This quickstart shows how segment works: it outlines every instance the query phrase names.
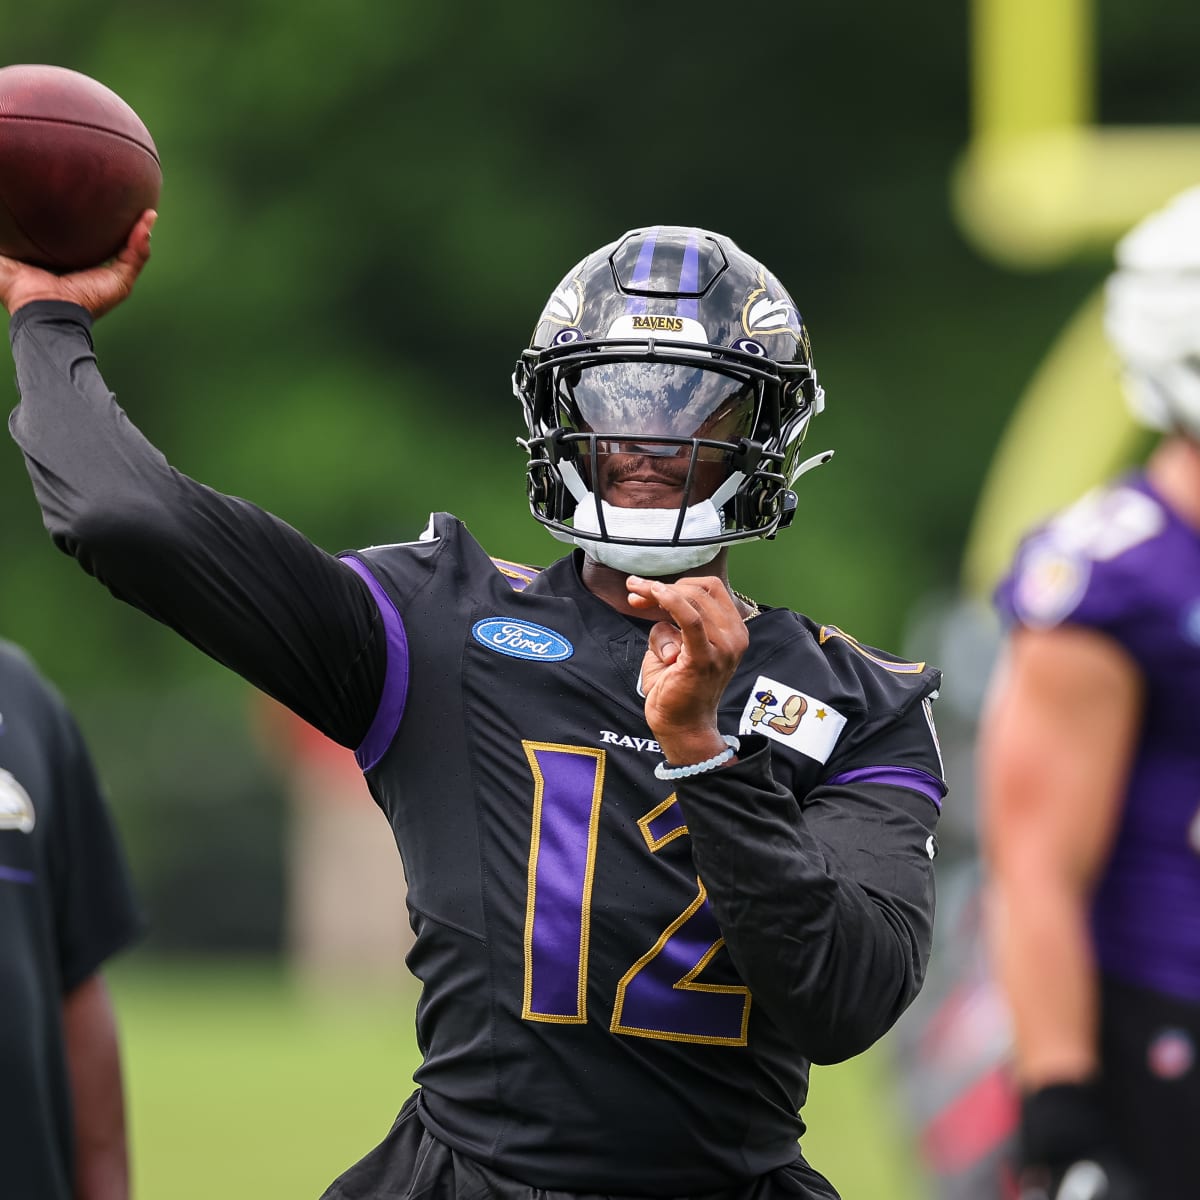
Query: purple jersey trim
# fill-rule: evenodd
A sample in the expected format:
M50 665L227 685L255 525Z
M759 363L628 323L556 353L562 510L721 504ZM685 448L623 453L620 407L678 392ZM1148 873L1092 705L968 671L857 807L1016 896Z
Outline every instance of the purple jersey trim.
M537 577L541 569L511 562L493 557L492 561L503 577L507 580L514 591L521 592Z
M402 619L393 602L363 562L349 555L341 558L364 579L378 607L385 629L387 656L384 684L374 719L355 755L361 770L365 773L377 764L388 748L399 726L405 707L409 677L409 660L407 640Z
M0 880L23 884L33 884L37 881L34 872L16 868L0 866Z
M839 773L825 780L826 785L843 785L861 783L873 783L904 788L915 791L927 798L940 810L947 787L940 779L920 769L894 766L868 766Z

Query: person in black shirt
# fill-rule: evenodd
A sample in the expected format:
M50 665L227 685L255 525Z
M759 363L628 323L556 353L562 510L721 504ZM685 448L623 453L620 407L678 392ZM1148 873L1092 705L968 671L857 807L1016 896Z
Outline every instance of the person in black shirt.
M124 858L84 741L64 702L17 646L0 640L0 1011L3 1015L0 1069L0 1195L41 1200L126 1200L130 1192L119 1043L112 1005L101 970L104 963L140 935L141 923Z
M0 297L8 309L21 401L11 421L53 540L119 597L158 618L355 753L402 853L415 941L408 963L423 985L417 1012L418 1085L384 1142L327 1189L328 1200L405 1195L616 1194L626 1196L836 1197L799 1149L810 1062L833 1063L864 1051L888 1029L921 987L931 941L935 823L945 789L930 709L940 673L861 644L842 630L735 594L726 575L729 545L777 534L796 512L795 479L829 454L801 462L799 448L824 399L799 311L773 275L724 236L670 225L633 231L578 263L551 296L512 378L526 418L530 511L573 551L542 571L490 557L456 517L436 513L417 540L332 557L274 516L177 473L116 406L93 357L91 320L126 298L149 255L150 212L113 265L60 278L0 260Z

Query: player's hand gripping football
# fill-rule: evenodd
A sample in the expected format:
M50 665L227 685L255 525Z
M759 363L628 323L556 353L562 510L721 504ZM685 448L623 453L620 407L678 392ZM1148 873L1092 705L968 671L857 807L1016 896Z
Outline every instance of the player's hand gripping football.
M627 582L629 604L636 609L659 609L669 617L651 628L641 673L646 719L668 762L680 766L702 762L726 749L718 726L718 705L749 643L746 626L726 585L717 577L685 577L672 584L630 575Z
M133 227L125 245L115 258L101 265L75 272L59 275L8 257L0 256L0 301L10 314L34 300L58 300L80 305L95 317L100 317L114 308L129 296L137 279L150 257L150 236L157 214L148 209Z

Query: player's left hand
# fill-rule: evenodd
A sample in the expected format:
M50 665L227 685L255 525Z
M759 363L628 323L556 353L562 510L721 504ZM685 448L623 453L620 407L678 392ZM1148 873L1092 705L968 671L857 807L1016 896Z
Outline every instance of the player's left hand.
M717 577L686 577L672 583L632 576L627 581L629 603L636 608L661 610L670 618L652 626L641 674L647 721L668 762L680 766L704 761L726 749L718 724L718 705L750 641L744 621L725 583Z
M99 317L110 311L129 296L137 279L150 257L150 235L158 214L148 209L132 229L125 245L112 260L96 267L60 275L47 271L8 257L0 256L0 302L11 315L26 304L39 300L58 300L76 304L84 308L94 317Z

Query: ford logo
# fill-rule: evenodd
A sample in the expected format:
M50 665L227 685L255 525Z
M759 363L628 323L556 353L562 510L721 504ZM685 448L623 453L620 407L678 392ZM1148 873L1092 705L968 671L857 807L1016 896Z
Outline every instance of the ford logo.
M533 661L556 662L570 658L574 651L572 644L555 632L539 625L500 617L490 617L476 622L472 628L472 635L481 645L511 657Z

